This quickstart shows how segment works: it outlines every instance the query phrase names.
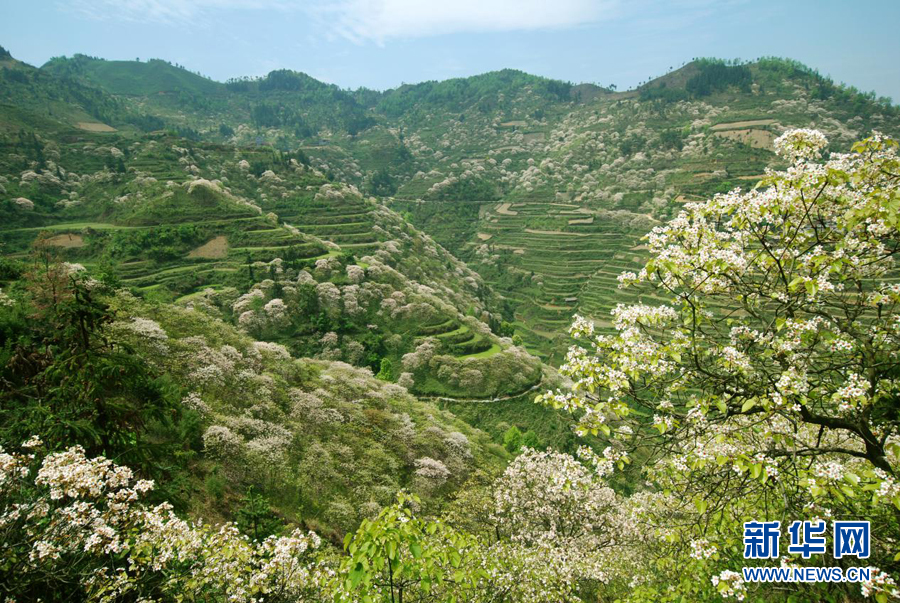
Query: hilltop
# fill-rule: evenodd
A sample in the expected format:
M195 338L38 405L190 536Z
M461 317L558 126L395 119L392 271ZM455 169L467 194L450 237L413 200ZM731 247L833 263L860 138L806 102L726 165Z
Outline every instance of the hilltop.
M70 59L63 57L52 58L40 68L59 77L70 77L113 94L136 96L147 96L157 94L176 94L213 95L225 93L224 85L162 60L152 59L146 62L136 61L111 61L77 54Z

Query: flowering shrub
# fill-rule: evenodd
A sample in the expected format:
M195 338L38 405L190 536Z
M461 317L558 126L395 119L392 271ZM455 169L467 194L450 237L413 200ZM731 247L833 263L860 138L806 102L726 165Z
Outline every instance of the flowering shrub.
M168 504L149 506L140 501L153 487L152 481L136 479L131 470L102 457L87 458L82 448L76 446L58 453L40 454L41 442L35 438L23 444L21 453L0 450L0 534L4 543L4 564L0 570L0 582L13 590L3 593L11 600L32 600L55 597L59 589L74 589L90 600L155 599L189 599L243 601L319 601L330 572L311 555L320 544L317 536L296 531L288 536L254 542L241 535L230 523L216 529L178 519Z

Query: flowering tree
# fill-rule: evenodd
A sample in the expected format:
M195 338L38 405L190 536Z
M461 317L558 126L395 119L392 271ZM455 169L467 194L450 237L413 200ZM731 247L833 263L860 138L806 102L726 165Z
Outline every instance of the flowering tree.
M544 452L526 448L493 484L493 506L491 516L499 539L548 560L557 577L557 585L566 584L569 589L609 582L620 573L629 574L634 568L628 561L633 550L632 535L636 530L619 496L601 480L604 471L595 472L569 455L550 451Z
M660 487L684 490L700 518L731 518L728 536L739 536L739 521L775 514L797 519L844 516L873 519L875 557L890 564L896 544L900 487L895 481L900 453L898 401L900 390L900 286L891 282L895 255L900 249L900 164L895 141L878 134L856 145L850 154L832 154L826 162L818 161L827 139L817 131L792 129L776 140L776 151L791 164L784 172L771 171L755 190L718 195L705 203L689 203L674 220L647 235L651 258L639 274L623 273L619 278L622 287L645 286L670 302L662 305L619 305L613 310L615 334L599 335L590 321L577 316L570 333L587 346L572 346L560 371L574 379L571 392L546 393L538 400L578 414L580 433L603 434L647 456L646 472ZM738 591L730 574L716 581L723 593Z

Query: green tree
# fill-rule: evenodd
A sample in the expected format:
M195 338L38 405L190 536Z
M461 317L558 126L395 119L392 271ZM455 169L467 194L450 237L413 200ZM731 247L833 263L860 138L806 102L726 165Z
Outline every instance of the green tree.
M394 381L394 368L393 363L389 357L383 357L380 362L380 369L376 377L378 379L384 381Z
M512 426L503 434L503 445L506 450L511 453L517 453L521 450L523 443L523 437L521 432L516 426Z
M0 350L0 443L23 441L32 435L39 435L51 450L79 443L90 455L104 455L126 463L159 481L160 493L182 504L183 468L191 442L198 442L196 417L179 406L179 392L167 377L155 374L146 361L111 333L115 317L103 296L103 287L66 264L55 263L47 251L38 251L25 281L29 296L10 306L0 306L0 338L7 343Z
M395 180L386 167L382 167L373 174L369 181L369 188L372 194L378 196L390 196L395 194L397 190L397 185Z
M473 552L477 543L472 537L454 530L441 521L428 521L418 518L412 511L411 506L421 504L418 498L401 493L398 503L385 509L373 520L364 520L357 531L345 538L346 557L339 572L338 601L366 601L391 603L468 600L465 593L472 593L481 575L473 566Z
M268 536L280 534L283 528L283 524L279 517L272 511L270 503L267 498L250 487L243 501L243 505L238 509L236 524L241 531L256 541L264 541Z
M536 433L532 430L528 430L523 434L522 439L522 447L530 448L534 449L538 449L542 448L542 445L540 439Z

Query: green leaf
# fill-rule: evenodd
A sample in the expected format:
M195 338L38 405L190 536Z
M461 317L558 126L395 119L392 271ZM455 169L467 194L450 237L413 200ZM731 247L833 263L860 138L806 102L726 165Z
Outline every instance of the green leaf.
M807 293L809 297L815 297L817 290L817 283L814 281L806 281L805 286Z
M364 565L360 562L356 562L358 563L350 570L349 575L350 581L353 588L357 588L365 573Z
M698 496L694 498L694 504L699 514L704 514L708 506L708 502L704 499L703 499Z

